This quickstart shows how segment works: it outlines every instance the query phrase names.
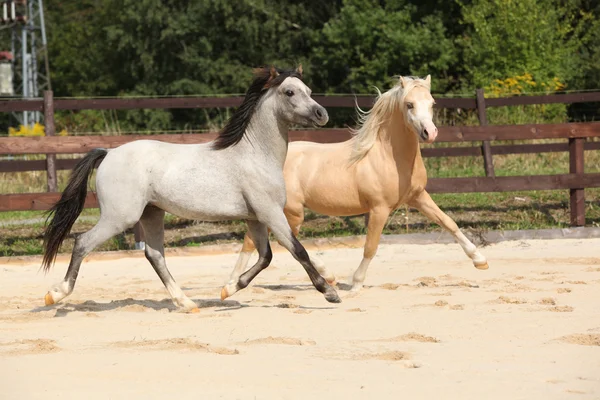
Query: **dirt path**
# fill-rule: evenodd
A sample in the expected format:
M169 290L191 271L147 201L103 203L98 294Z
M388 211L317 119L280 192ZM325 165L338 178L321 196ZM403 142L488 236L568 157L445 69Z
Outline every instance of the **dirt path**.
M49 399L310 399L314 398L507 399L600 399L600 239L580 240L524 241L505 242L482 249L491 262L489 271L477 271L456 245L383 245L367 276L367 286L359 297L349 298L346 284L339 285L343 303L332 307L309 284L302 268L286 253L276 253L272 267L262 273L250 287L222 303L217 296L236 259L236 254L167 258L170 269L187 294L199 304L200 314L176 313L155 273L143 258L94 261L83 264L76 290L67 301L52 308L39 307L48 288L62 278L67 264L62 260L48 276L38 272L38 265L0 264L0 379L2 400ZM361 249L330 249L321 256L345 284L361 258Z

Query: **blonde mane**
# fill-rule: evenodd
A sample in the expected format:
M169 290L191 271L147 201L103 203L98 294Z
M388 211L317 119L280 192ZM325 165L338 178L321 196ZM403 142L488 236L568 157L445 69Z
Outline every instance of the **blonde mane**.
M352 140L352 151L349 160L351 164L362 160L373 146L379 137L379 134L384 124L395 110L400 109L404 114L404 109L403 105L407 95L413 88L420 86L430 89L430 86L426 80L415 77L401 77L393 88L382 94L378 88L375 88L378 94L377 99L373 107L368 111L364 111L356 104L356 108L358 119L358 127L350 130L353 136Z

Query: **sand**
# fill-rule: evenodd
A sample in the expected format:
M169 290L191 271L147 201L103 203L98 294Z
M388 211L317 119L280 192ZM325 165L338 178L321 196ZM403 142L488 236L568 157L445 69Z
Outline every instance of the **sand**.
M261 274L251 286L223 302L217 298L237 255L168 256L167 263L180 286L200 306L200 314L176 313L163 286L144 258L94 257L83 265L74 294L54 307L43 307L43 298L49 287L61 279L67 266L63 258L47 276L38 271L39 261L0 260L0 399L267 399L360 398L453 399L600 399L600 239L501 242L483 249L491 268L486 271L476 270L457 245L382 245L368 273L365 290L357 297L350 297L347 284L363 253L359 248L322 249L321 256L338 277L342 304L330 305L310 284L302 268L286 253L276 252L272 266Z

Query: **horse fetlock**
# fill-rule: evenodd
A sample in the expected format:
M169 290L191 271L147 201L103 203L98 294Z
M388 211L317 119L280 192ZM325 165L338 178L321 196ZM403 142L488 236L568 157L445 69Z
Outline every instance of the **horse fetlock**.
M318 268L317 266L316 268L319 273L325 280L329 285L334 285L336 281L336 278L334 274L329 271L324 267Z
M362 290L363 286L363 281L353 281L353 283L350 292L353 293L358 293Z
M487 261L486 257L482 255L479 251L475 250L470 256L473 262L476 266L479 265L487 264Z
M187 297L181 297L177 298L173 298L174 303L179 309L183 311L190 312L198 308L198 307L195 302L194 302L190 299Z

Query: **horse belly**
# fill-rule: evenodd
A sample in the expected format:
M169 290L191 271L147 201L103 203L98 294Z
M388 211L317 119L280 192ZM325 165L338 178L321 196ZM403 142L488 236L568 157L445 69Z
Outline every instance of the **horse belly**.
M350 179L344 179L338 175L337 178L326 174L319 177L318 182L313 182L310 186L306 188L305 199L305 206L310 209L318 213L327 215L342 216L358 215L368 211L368 207L361 200L355 183Z
M153 193L151 203L156 206L172 214L185 218L198 220L211 221L254 218L254 214L249 209L245 201L241 192L230 190L219 190L208 185L196 185L189 183L185 186L177 185L177 188L171 188L167 185L161 187L160 191Z

